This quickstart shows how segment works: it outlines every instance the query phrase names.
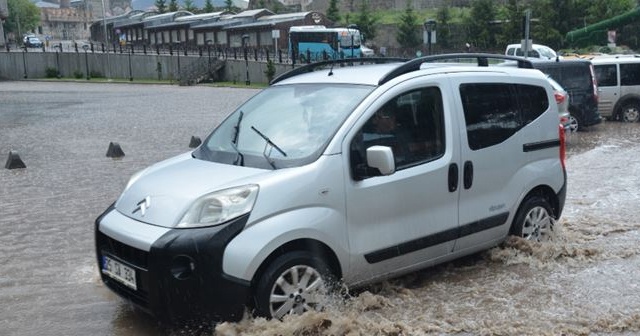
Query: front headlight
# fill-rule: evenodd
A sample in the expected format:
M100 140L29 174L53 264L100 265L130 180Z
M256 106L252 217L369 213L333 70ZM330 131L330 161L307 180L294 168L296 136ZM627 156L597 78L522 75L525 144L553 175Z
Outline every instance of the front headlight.
M247 185L218 191L203 196L198 199L192 204L178 223L176 227L181 228L190 228L212 226L223 223L250 212L252 210L259 188L257 185Z

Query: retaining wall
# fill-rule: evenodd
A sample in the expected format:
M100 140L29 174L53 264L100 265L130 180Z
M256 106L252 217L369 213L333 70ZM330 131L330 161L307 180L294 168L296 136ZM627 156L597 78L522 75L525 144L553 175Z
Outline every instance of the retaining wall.
M208 56L187 55L152 55L120 53L64 52L29 52L15 51L13 52L0 52L0 79L11 80L42 78L46 77L47 68L59 69L62 77L73 77L77 74L82 78L86 78L88 73L114 79L145 79L178 81L180 71L184 71L194 62L208 61ZM250 83L267 83L266 70L268 64L264 61L250 61L246 63L244 59L227 59L226 64L222 72L223 81L234 81L242 83L246 81L248 68L249 79ZM276 64L276 75L286 72L293 67L289 64Z

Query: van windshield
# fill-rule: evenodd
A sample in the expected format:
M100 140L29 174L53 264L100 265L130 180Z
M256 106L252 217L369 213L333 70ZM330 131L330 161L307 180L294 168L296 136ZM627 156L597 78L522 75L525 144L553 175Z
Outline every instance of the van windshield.
M298 166L315 161L321 154L339 127L355 108L375 87L364 85L303 84L273 86L264 90L242 105L219 125L193 154L197 158L210 161L260 168L274 169Z

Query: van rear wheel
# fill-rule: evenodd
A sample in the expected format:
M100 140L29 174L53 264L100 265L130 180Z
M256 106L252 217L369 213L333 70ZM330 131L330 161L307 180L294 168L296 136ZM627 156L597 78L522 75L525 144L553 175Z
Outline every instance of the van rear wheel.
M570 114L569 119L569 130L572 132L576 132L580 130L581 130L580 127L581 122L579 118L573 114Z
M624 105L621 110L621 120L625 122L637 122L640 118L640 109L637 103L630 103Z
M530 196L522 203L517 213L512 227L511 234L528 240L538 242L548 240L552 232L555 221L549 202L545 198L538 196Z
M306 251L296 251L284 254L271 263L260 279L256 288L255 297L255 303L256 313L261 316L280 319L289 314L301 314L307 311L314 310L319 311L323 309L335 282L331 269L323 260Z

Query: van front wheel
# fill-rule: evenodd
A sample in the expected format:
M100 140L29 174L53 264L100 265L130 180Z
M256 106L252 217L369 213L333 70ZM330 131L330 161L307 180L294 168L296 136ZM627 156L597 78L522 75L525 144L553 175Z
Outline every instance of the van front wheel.
M297 251L284 254L276 259L267 269L259 281L255 293L255 303L256 313L261 316L280 319L289 314L301 314L310 310L320 311L324 308L333 284L335 284L331 270L323 260L306 251Z
M552 215L553 213L550 204L545 198L538 196L531 196L524 200L517 213L512 227L511 234L532 241L538 242L547 240L553 231L555 220Z
M621 110L621 117L622 121L627 122L637 122L640 118L640 109L637 103L630 103L625 105L624 105Z

